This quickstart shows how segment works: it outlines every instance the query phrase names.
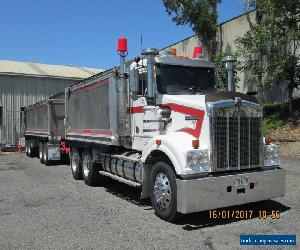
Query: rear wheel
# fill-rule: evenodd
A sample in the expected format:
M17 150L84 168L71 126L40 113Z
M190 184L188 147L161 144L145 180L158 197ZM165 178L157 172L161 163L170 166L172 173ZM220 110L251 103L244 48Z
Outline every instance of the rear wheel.
M43 161L46 166L49 166L50 164L50 162L48 158L48 145L46 141L44 144L43 142Z
M34 150L33 143L30 139L28 142L28 155L29 157L33 157L34 155Z
M39 144L39 158L41 163L44 163L44 149L43 144L41 141Z
M99 169L93 161L91 153L89 151L85 151L83 154L82 161L82 176L84 181L86 185L92 186L98 184L100 181L101 175L100 177L99 170Z
M157 162L153 167L151 172L150 181L150 189L151 201L154 209L157 216L164 220L168 221L172 221L176 220L178 216L177 207L177 193L176 180L174 172L170 165L164 162Z
M72 175L75 180L81 180L82 178L82 160L81 155L77 149L75 147L73 150L73 147L70 153L70 164Z
M25 151L27 156L29 156L28 149L28 144L29 144L28 140L26 140L25 145Z

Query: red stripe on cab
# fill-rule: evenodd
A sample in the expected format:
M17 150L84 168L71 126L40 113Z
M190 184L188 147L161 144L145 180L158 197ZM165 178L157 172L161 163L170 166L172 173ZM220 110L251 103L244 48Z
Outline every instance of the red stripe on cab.
M168 104L162 104L163 107L167 107L172 111L180 113L194 116L198 117L198 120L194 129L188 128L183 128L178 131L181 131L190 134L196 138L199 138L204 117L205 111L181 105L170 103L166 103Z
M132 107L130 108L130 112L131 114L138 113L143 113L144 111L144 107L143 106L140 106L136 107Z

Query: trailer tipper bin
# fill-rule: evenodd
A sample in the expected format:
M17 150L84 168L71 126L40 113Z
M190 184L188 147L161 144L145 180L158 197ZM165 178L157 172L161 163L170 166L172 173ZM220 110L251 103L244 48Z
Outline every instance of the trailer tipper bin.
M25 109L25 128L26 152L28 156L32 157L38 155L42 163L49 164L52 162L60 160L67 157L68 149L65 145L64 141L65 135L64 119L65 117L65 102L64 92L53 96L48 99L30 106Z

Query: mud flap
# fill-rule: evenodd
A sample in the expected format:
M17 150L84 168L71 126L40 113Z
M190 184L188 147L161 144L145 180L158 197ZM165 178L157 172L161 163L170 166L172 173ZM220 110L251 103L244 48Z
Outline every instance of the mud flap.
M59 145L49 145L48 143L48 160L51 161L56 161L61 159L61 156L60 149Z

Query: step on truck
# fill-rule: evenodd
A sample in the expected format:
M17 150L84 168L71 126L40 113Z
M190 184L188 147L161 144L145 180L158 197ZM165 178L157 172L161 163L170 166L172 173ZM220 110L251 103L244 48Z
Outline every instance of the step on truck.
M25 150L27 155L31 157L38 156L41 162L46 165L63 160L67 160L68 158L69 149L66 147L64 139L65 135L64 121L65 113L65 100L64 93L61 93L54 95L45 100L29 106L25 110Z
M262 133L262 108L254 97L233 91L232 81L228 81L228 92L216 92L214 86L214 65L203 57L202 48L196 47L193 59L167 53L161 56L156 49L145 49L140 57L126 61L127 47L127 39L121 38L118 42L118 52L120 56L120 66L103 72L67 88L65 92L66 114L65 120L66 132L66 141L70 148L70 166L74 179L83 179L88 186L103 181L104 175L132 186L141 187L141 198L150 198L156 214L161 218L168 221L175 220L178 215L258 201L284 196L285 190L285 172L280 166L276 145L264 140Z

